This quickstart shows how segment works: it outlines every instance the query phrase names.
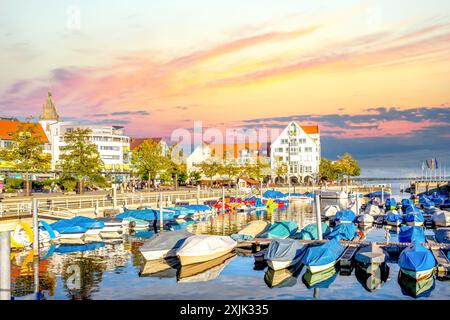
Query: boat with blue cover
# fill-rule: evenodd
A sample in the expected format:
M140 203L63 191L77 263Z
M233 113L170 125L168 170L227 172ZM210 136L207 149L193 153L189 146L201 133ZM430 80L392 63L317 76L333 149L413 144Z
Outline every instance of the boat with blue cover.
M340 224L336 225L333 229L326 237L326 239L348 240L349 241L353 239L356 235L357 229L356 225L352 223L347 223L345 224Z
M392 210L397 208L397 203L395 198L388 198L387 200L386 198L385 205L385 209L388 210Z
M399 258L398 263L403 273L417 280L425 279L432 274L437 263L431 251L427 248L423 246L418 242L413 242L406 248L401 252Z
M355 220L356 216L355 212L351 210L341 210L336 213L335 218L336 223L351 223Z
M376 191L365 195L365 197L372 198L381 198L383 194L383 198L386 199L390 197L391 195L391 194L385 191Z
M450 228L440 228L435 231L435 235L434 236L437 242L442 243L449 243L450 245Z
M62 244L58 246L55 250L56 253L64 254L68 253L77 252L91 251L101 247L102 247L106 246L104 242L89 242L91 243L81 244Z
M387 212L385 219L386 224L389 225L394 226L398 226L402 224L404 218L403 217L397 210L391 210Z
M100 234L105 225L103 221L99 221L94 219L82 216L77 216L69 220L72 224L79 226L84 227L88 229L85 233L84 236L84 240L94 241L98 241L102 240Z
M266 253L264 257L269 267L276 271L290 267L299 263L303 256L306 251L306 245L302 244L296 240L292 239L274 239L270 244Z
M411 206L414 206L414 201L411 199L407 199L405 198L401 200L401 208L403 213L405 213L407 208Z
M335 238L333 239L321 244L317 245L313 245L309 246L302 260L302 262L308 269L312 273L320 272L329 268L335 265L345 251L345 247Z
M53 230L57 231L60 235L59 240L62 241L68 241L83 242L84 235L89 229L83 226L76 225L67 219L62 219L50 224L50 225Z
M405 214L405 220L407 225L414 226L421 226L423 225L425 220L423 215L421 212L417 212L416 211L412 212L409 212Z
M145 208L147 209L133 210L127 210L120 214L116 216L117 218L122 219L130 217L148 221L152 222L155 220L159 220L159 218L160 214L159 209L153 209ZM175 212L170 210L164 210L163 208L163 220L173 220L175 215Z
M425 235L423 227L415 226L401 226L400 229L399 238L399 242L407 242L407 243L416 241L420 243L424 243L425 241Z
M304 227L295 237L296 239L305 240L317 240L319 239L318 234L318 228L316 223L312 223ZM322 232L322 236L323 238L327 236L331 231L329 227L326 223L322 222L321 225Z
M298 224L293 221L277 221L272 224L267 230L260 235L258 236L261 238L279 239L283 239L291 237L295 235L298 229Z

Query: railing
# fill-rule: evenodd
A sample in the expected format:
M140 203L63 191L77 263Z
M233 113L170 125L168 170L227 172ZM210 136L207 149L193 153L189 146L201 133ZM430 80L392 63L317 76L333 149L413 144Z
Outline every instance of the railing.
M95 210L96 207L101 208L113 208L114 200L111 195L91 195L85 196L76 195L72 196L62 196L43 198L38 198L38 212L56 216L58 214L67 216L74 215L76 211L83 210ZM178 202L198 200L200 201L222 197L222 189L212 190L193 190L189 192L163 192L163 205L167 206L172 205ZM32 215L32 199L21 199L23 200L9 199L0 203L0 218L9 217L28 217ZM117 207L121 207L126 204L127 206L156 205L159 201L160 194L156 192L150 193L118 193L116 197L116 203ZM235 189L225 190L225 195L232 196L236 196Z

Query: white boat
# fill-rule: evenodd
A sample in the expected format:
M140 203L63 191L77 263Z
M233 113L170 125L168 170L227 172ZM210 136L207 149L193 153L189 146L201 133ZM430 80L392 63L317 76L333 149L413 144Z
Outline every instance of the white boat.
M264 258L266 260L269 267L276 271L290 267L295 265L300 262L303 256L306 251L306 245L300 243L296 240L292 239L274 239L270 244Z
M385 221L387 225L399 227L402 223L403 219L397 210L391 210L386 213Z
M322 216L327 217L331 217L336 215L336 214L340 209L340 207L336 205L327 205L322 212Z
M366 214L359 215L357 218L357 223L361 225L367 226L368 225L372 225L374 222L374 217L372 215L368 214L364 213Z
M450 213L449 211L439 210L441 211L437 211L432 215L432 219L435 225L441 227L446 227L450 226Z
M378 205L374 204L367 204L367 205L364 212L367 214L375 216L382 215L384 214L384 212Z
M348 199L348 193L342 190L343 191L335 190L322 190L320 193L321 198L324 199Z
M189 283L210 281L218 278L220 274L227 265L233 260L236 255L230 252L226 254L205 262L193 264L185 265L181 266L177 278L177 282L182 283Z
M346 210L350 210L354 212L356 214L354 215L359 215L360 207L361 209L361 205L362 204L358 203L358 209L356 206L356 201L354 201L349 205L348 206Z
M206 235L194 235L185 240L182 246L178 249L177 254L181 265L185 265L203 262L214 259L233 251L237 244L238 243L228 236Z
M252 221L236 234L232 234L231 237L235 240L237 241L242 240L252 239L256 237L267 229L268 225L268 221L259 220L256 220Z
M144 243L139 249L141 253L147 261L152 260L166 259L176 257L177 251L188 237L192 236L192 233L191 233L185 229L174 231L168 231L156 234L149 239L147 239Z

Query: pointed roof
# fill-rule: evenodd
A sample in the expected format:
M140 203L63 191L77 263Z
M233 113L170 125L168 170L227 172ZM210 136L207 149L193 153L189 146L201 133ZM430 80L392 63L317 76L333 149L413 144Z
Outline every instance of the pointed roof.
M52 120L57 121L59 120L59 116L56 110L56 108L53 102L51 93L49 90L47 99L44 105L43 104L43 109L42 113L39 118L39 120Z

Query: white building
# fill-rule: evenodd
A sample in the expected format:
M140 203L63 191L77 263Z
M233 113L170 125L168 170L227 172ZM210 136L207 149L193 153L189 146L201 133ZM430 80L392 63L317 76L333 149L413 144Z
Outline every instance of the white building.
M292 183L309 183L318 176L321 157L320 138L319 129L317 125L311 126L300 126L295 122L291 122L272 143L270 153L271 161L272 179L276 181L285 181L285 177L281 177L277 176L276 171L277 167L284 162L287 166L288 170L287 176L289 176Z
M108 171L126 171L130 170L131 157L130 146L130 138L124 134L123 127L119 126L99 125L91 125L79 124L71 122L65 122L59 121L59 116L51 97L51 93L49 92L46 103L43 106L43 111L39 119L39 121L46 134L51 146L52 164L52 170L56 169L61 154L61 150L66 144L64 140L65 133L78 129L91 129L91 141L96 144L101 158L104 164L104 169Z
M197 166L198 165L203 162L212 159L211 154L212 156L212 151L208 144L204 143L202 143L196 147L190 155L186 157L186 168L188 173L191 173L193 171L197 171L199 170Z

